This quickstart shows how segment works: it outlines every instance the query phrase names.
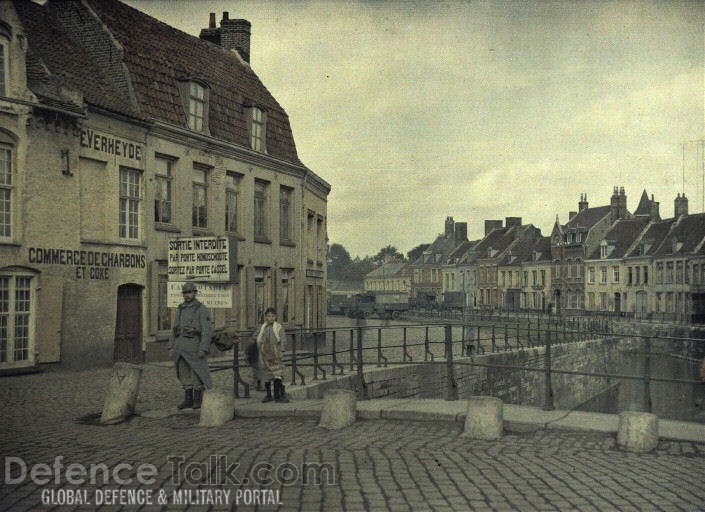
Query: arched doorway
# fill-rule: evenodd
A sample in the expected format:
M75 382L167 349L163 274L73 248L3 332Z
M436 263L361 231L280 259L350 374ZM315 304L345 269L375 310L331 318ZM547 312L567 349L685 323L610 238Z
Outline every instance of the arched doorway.
M137 363L144 361L144 352L142 348L142 286L134 284L125 284L118 287L117 296L117 306L113 360Z

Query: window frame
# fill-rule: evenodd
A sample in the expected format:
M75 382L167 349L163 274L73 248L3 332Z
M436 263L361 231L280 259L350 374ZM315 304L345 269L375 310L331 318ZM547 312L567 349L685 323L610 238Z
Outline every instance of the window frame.
M165 174L158 172L156 164L155 166L154 177L155 182L154 197L155 216L154 221L159 224L174 225L173 190L173 184L174 180L173 171L173 167L176 161L175 158L157 154L155 157L155 162L160 161L165 162L167 166ZM157 197L160 182L165 182L167 193L167 199L163 200ZM163 218L158 216L158 212L162 212L163 203L168 203L168 220L163 220Z
M142 239L142 204L144 196L143 176L141 170L125 166L120 166L119 170L118 199L119 197L118 210L118 235L121 240L138 241ZM127 193L123 195L123 172L128 176L136 176L137 196L131 195L130 187L134 184L127 180ZM133 213L129 207L136 202L136 217L135 236L131 236L131 231L132 225L130 221L130 217ZM125 200L126 207L123 211L123 202ZM124 224L122 218L124 210L125 218ZM123 227L126 229L123 235Z
M2 75L0 78L0 96L9 97L10 95L9 91L10 87L10 57L11 51L10 44L11 36L0 32L0 48L2 52L2 57L3 61L0 67L2 71Z
M7 298L7 312L0 313L0 318L6 314L6 342L4 353L5 361L0 360L0 368L25 367L35 365L36 359L37 282L38 276L32 273L10 270L0 271L0 280L8 279ZM27 325L27 346L22 350L26 351L26 359L16 359L17 348L16 344L17 326L17 284L19 279L28 279L28 308L26 314L28 318Z
M8 151L8 156L9 170L7 184L4 179L0 179L0 190L7 191L8 198L7 219L7 224L0 224L0 242L12 242L14 235L14 223L15 217L14 212L15 194L15 184L16 174L14 156L15 158L14 146L6 143L0 143L0 151ZM8 228L8 234L3 233L5 226Z
M293 206L294 189L280 184L279 191L279 235L280 243L289 244L293 243L293 214L292 216ZM283 232L283 227L286 226L286 233ZM286 215L284 215L284 210L286 210Z
M253 237L255 242L264 243L271 243L270 234L269 202L270 187L271 183L265 180L255 179L254 182L253 205ZM261 202L258 205L258 198Z
M254 151L267 154L267 146L266 142L267 132L267 113L265 109L256 105L252 105L247 108L249 147Z
M229 233L240 235L241 211L241 188L243 175L235 172L228 171L226 172L225 195L225 231ZM234 208L234 212L230 212L229 204L229 198L234 196L235 207ZM231 216L234 216L234 221L230 222Z
M192 208L191 225L192 229L201 230L207 230L209 223L209 205L208 182L210 170L206 167L194 164L191 175L192 203ZM196 190L203 190L203 206L196 206ZM200 225L201 219L201 213L198 209L203 208L203 213L205 220L204 225ZM202 173L203 181L197 181L197 173Z

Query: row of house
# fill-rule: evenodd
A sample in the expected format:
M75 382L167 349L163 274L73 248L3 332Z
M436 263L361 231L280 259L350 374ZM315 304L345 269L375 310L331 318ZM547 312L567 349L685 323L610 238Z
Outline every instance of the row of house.
M375 271L377 290L389 285L380 280L380 275L408 279L410 298L444 302L448 306L510 310L604 314L609 313L639 317L702 321L705 313L705 214L689 214L687 196L678 194L674 202L674 217L661 219L658 203L644 191L634 213L627 209L627 197L623 188L615 187L608 205L590 207L586 194L582 194L576 211L570 211L565 225L557 217L550 236L543 236L539 228L523 222L519 217L485 221L483 239L467 240L467 223L454 223L451 217L446 219L445 232L436 239L417 260L404 266Z
M238 248L234 283L228 290L230 307L214 308L214 323L248 330L257 327L267 306L277 307L282 323L314 328L325 325L327 201L331 186L299 160L287 113L266 88L250 65L250 22L223 14L218 27L213 13L199 37L186 34L116 0L51 0L41 3L17 0L0 3L0 366L0 370L49 363L83 367L110 363L116 359L137 361L164 356L173 321L179 287L168 276L167 245L172 238L200 236L227 237Z

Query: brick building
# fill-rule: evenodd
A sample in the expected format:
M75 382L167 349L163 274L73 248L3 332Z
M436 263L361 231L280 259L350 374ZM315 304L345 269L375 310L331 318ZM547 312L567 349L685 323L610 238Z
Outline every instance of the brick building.
M39 4L22 1L0 3L0 48L3 60L0 107L0 368L60 362L72 366L107 364L115 359L140 360L161 355L172 323L173 310L167 307L167 241L173 237L222 236L238 241L238 284L232 289L232 309L215 309L215 325L229 324L244 329L256 327L266 306L277 306L284 323L316 327L325 323L326 207L330 186L299 160L287 115L250 68L249 22L229 19L226 12L218 28L213 15L201 39L181 32L115 0L79 0Z

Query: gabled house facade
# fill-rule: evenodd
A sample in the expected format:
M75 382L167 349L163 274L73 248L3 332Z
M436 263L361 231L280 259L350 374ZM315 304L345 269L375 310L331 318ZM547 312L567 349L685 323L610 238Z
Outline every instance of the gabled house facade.
M220 34L217 42L188 35L116 0L50 0L43 5L18 0L0 3L0 40L4 63L0 106L0 158L3 174L0 249L0 295L7 297L0 319L9 329L0 330L0 369L54 363L83 367L164 357L175 310L169 303L168 242L175 237L211 236L226 237L238 244L237 284L232 289L231 308L214 309L214 325L248 329L258 326L265 308L274 305L285 325L325 326L326 229L329 185L299 160L288 117L250 67L250 26L245 20L230 20L226 12L218 28L213 14L207 34Z

